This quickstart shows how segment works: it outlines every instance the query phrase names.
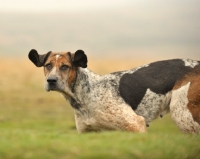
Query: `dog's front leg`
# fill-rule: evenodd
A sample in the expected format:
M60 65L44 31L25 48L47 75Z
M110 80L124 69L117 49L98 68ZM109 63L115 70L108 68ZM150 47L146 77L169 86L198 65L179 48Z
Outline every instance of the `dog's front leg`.
M101 126L111 130L121 130L133 132L146 132L146 123L144 117L140 116L137 115L131 108L131 107L125 104L124 104L113 107L107 106L106 109L96 111L98 112L95 117L96 120Z
M146 132L146 124L145 120L142 116L138 116L129 106L125 105L126 106L120 106L113 109L107 108L108 109L98 110L94 111L93 113L88 116L89 115L84 115L80 113L76 112L75 111L75 115L76 127L79 133L81 133L93 131L114 130L120 130L124 131L137 132L141 133Z

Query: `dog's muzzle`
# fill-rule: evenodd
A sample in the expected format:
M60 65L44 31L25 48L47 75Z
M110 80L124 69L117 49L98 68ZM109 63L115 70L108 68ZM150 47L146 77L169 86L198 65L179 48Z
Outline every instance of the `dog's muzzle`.
M47 78L48 88L49 92L51 90L56 90L57 88L57 81L58 81L57 77L56 77L52 76L54 77L49 77Z

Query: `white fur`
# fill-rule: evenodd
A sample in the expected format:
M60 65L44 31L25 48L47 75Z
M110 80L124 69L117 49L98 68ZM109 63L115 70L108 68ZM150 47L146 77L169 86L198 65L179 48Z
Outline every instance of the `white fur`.
M56 61L57 61L60 55L58 53L56 56Z
M170 109L172 118L183 133L200 133L200 125L193 119L192 115L187 106L188 102L189 102L187 97L188 93L188 90L190 86L190 81L189 83L176 90L175 89L172 93L172 98L170 106Z
M194 68L197 64L198 66L199 62L194 60L188 59L181 59L185 62L185 66L190 66L188 67Z

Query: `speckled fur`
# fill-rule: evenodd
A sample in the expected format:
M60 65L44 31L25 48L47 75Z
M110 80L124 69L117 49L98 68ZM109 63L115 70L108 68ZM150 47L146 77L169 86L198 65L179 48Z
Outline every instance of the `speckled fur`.
M146 127L145 122L143 117L137 115L131 108L131 107L124 103L123 99L119 96L118 91L116 91L118 83L114 75L110 74L105 76L100 76L94 73L87 69L79 68L77 74L77 79L76 84L74 90L74 97L76 102L70 104L75 108L77 104L82 106L78 108L80 109L75 109L75 116L77 128L79 132L93 131L110 130L123 130L137 132L146 132Z
M96 101L100 101L99 105L107 105L109 103L115 103L113 107L109 106L109 107L103 107L101 106L102 110L101 111L105 110L108 112L109 108L111 108L112 112L116 108L116 104L118 106L126 107L127 105L121 97L118 91L119 83L120 78L125 74L131 74L140 69L146 67L148 67L148 65L144 65L144 66L139 67L126 71L112 73L104 76L100 76L93 73L87 69L81 69L81 71L89 80L85 80L80 79L79 81L80 83L88 81L92 84L90 88L92 94L87 94L89 98L92 96L94 100L94 104ZM147 125L153 120L157 118L158 117L162 117L170 111L170 104L172 96L172 91L170 91L164 95L160 94L157 94L153 92L149 89L147 89L146 93L135 112L137 114L144 117ZM80 118L81 128L87 126L85 125L89 125L89 121L93 123L94 122L94 118L91 119L93 120L88 120L88 117L86 123L82 121L84 121L81 117L80 112L76 112L76 119ZM189 60L182 60L184 61L186 66L189 67L194 68L198 63L197 61ZM98 121L100 121L104 123L112 123L107 120L103 120L106 115L103 113L98 111L98 115L102 114L102 118ZM82 106L80 110L84 113L88 111L85 110L86 106ZM80 94L80 98L82 98L82 100L86 100L90 101L86 97ZM104 129L103 126L106 124L99 123L101 128ZM94 108L89 110L95 110L98 108L94 107L92 107ZM109 118L114 119L114 116L110 117L107 117ZM92 126L90 126L90 130L93 130ZM95 126L96 130L100 129ZM112 113L109 113L109 116L111 116ZM129 109L129 111L133 111L134 110ZM81 89L80 85L78 90ZM85 75L89 75L89 77L87 76ZM109 126L110 128L113 126ZM117 119L114 120L117 121ZM86 90L89 88L85 89Z
M147 91L144 97L136 110L135 109L136 114L142 114L142 116L146 119L146 123L148 124L155 119L159 117L162 117L169 112L169 107L171 96L171 92L169 92L165 95L157 94L153 92L149 89L147 89Z
M190 86L190 82L187 83L187 84L173 91L172 96L172 100L170 105L170 109L172 118L175 122L179 128L183 133L195 133L200 134L200 124L193 119L192 114L190 111L187 106L189 102L188 97L188 91Z
M189 110L187 106L188 102L187 95L190 83L181 87L178 87L163 94L152 91L150 87L146 89L146 91L143 95L141 100L135 109L127 103L121 95L119 89L120 85L120 81L124 75L130 74L130 75L134 74L138 70L150 67L150 65L145 65L130 70L112 73L107 75L101 76L94 73L88 69L83 67L88 65L82 61L87 62L87 59L80 61L81 52L76 58L77 62L73 64L73 59L76 53L75 54L67 53L48 53L48 59L44 62L38 62L40 55L37 55L34 50L30 58L33 63L38 67L44 66L50 62L54 64L51 70L44 69L46 78L47 80L52 77L56 77L58 83L52 87L46 80L45 89L48 91L52 90L60 92L70 103L74 109L76 125L78 132L98 131L107 130L123 130L135 132L146 132L146 124L149 124L153 120L160 116L162 116L169 112L171 108L173 118L182 132L188 132L186 127L183 123L179 122L183 120L188 124L185 125L191 124L192 129L189 132L199 133L199 126L197 122L193 120L192 114L189 112L194 110L193 108ZM199 63L198 61L183 59L182 64L184 61L185 67L189 68L195 68ZM70 68L64 72L61 71L61 66L65 64ZM45 59L45 55L42 55L40 59ZM79 63L82 67L76 67ZM198 115L195 119L199 120ZM131 91L137 91L136 89Z

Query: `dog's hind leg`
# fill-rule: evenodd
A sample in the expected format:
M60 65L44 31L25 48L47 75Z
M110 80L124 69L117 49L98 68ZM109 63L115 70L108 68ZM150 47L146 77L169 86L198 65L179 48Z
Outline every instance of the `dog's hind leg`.
M179 128L183 133L195 133L200 134L200 97L199 95L200 91L197 90L200 88L196 87L197 88L194 87L195 83L193 82L185 82L185 81L181 83L181 86L179 82L177 85L176 85L172 93L172 97L170 105L170 109L172 118L175 122ZM195 91L192 89L196 89L197 92L193 92Z

